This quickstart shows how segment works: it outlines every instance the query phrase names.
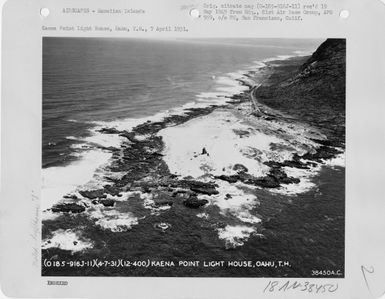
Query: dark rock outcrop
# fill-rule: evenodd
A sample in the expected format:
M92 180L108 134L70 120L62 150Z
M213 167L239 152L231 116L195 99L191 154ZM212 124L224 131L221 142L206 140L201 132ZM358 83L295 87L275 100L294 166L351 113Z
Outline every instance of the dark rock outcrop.
M278 188L280 185L279 180L274 177L275 176L268 175L267 176L254 179L250 180L249 183L254 185L257 186L265 188Z
M107 134L119 134L122 132L120 131L115 128L103 128L99 130L100 133Z
M289 177L281 167L282 167L281 163L271 161L264 163L271 167L270 171L266 176L260 177L255 177L245 172L239 172L238 175L231 175L229 176L225 175L217 176L216 178L226 181L230 183L234 183L240 181L245 184L257 186L265 188L277 188L281 186L281 184L287 184L298 183L301 181L297 178Z
M191 186L190 189L195 192L198 193L209 195L215 195L219 193L215 188L206 187L196 186Z
M196 193L204 194L209 195L215 195L219 193L216 189L217 185L213 183L208 183L192 180L182 180L178 181L175 181L175 187L181 187L188 188L192 191Z
M115 202L114 200L108 199L104 199L99 202L104 205L106 207L110 207L114 206Z
M115 186L110 185L106 185L105 187L104 185L104 192L109 194L113 196L121 196L119 188L118 188Z
M57 213L57 212L76 213L80 213L85 211L85 207L84 206L73 203L66 203L62 204L58 204L52 207L52 212Z
M308 153L302 156L303 159L312 160L319 162L323 162L321 161L324 160L330 159L334 157L341 152L337 149L332 147L326 146L322 146L318 148L315 153Z
M241 164L236 164L233 166L233 170L239 172L248 172L248 168Z
M230 176L224 175L219 175L221 176L217 176L216 178L221 180L226 181L230 183L234 183L238 181L240 179L239 175L228 175Z
M270 176L275 178L279 183L284 184L296 184L300 182L300 179L296 178L290 177L280 168L272 168L269 173Z
M78 199L78 197L74 194L66 194L68 195L64 195L63 198L70 199Z
M105 198L106 196L105 191L103 189L100 189L96 190L83 190L78 192L84 197L91 199L101 198Z
M183 202L186 207L192 208L196 209L207 204L210 201L203 199L199 199L195 196L190 196L188 199Z

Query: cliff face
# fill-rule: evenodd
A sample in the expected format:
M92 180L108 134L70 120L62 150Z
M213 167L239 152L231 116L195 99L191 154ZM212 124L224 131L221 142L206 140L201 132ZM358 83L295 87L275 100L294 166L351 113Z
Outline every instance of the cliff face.
M305 122L318 127L331 139L335 140L338 144L343 144L345 136L345 88L346 66L346 39L328 39L318 47L311 57L304 62L297 59L285 61L279 66L274 67L271 75L262 86L255 91L256 98L263 104L290 114Z
M346 41L342 39L328 39L314 52L311 58L301 67L301 71L294 82L294 87L298 87L300 91L306 91L315 93L319 96L330 97L345 102L345 98L346 54Z

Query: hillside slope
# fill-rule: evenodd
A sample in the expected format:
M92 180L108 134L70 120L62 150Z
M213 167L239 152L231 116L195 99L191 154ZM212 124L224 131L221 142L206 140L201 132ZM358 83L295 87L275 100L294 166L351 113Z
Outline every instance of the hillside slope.
M274 61L270 66L272 70L270 77L266 80L262 86L255 90L255 96L259 102L278 110L286 112L302 121L306 122L321 129L333 143L340 146L344 146L345 132L345 95L346 55L346 39L328 39L321 44L311 57L305 61L297 59L290 59L277 65Z

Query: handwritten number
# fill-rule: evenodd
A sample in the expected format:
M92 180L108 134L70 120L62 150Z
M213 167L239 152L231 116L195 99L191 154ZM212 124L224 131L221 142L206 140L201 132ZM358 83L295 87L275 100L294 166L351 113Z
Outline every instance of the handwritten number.
M365 266L361 266L361 269L367 288L372 296L373 296L372 292L369 285L366 275L366 273L368 273L373 274L374 272L374 267L371 267L371 269L367 269Z
M270 286L271 282L270 280L268 284L263 291L265 294L266 289Z

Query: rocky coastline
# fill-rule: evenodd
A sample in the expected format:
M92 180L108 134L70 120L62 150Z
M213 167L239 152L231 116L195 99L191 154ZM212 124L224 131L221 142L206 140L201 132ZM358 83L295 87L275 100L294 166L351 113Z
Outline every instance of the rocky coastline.
M133 191L140 191L144 193L161 192L155 202L157 206L166 205L172 205L174 200L182 200L186 207L195 208L206 205L207 201L196 199L199 194L211 195L218 194L216 183L207 183L189 178L182 178L170 173L163 159L163 153L164 145L161 138L156 134L161 130L169 126L177 126L197 117L206 115L219 108L236 109L240 103L249 101L253 86L250 86L250 90L242 94L233 96L226 105L213 105L206 108L193 108L186 111L184 115L172 115L159 122L148 122L136 127L130 132L117 130L113 128L104 128L100 131L105 134L117 134L128 139L125 148L103 148L113 152L113 163L109 170L113 172L125 172L121 179L107 178L111 183L106 185L102 188L94 190L84 190L79 192L83 197L91 200L91 204L102 204L106 206L113 206L113 200L106 200L107 195L120 196L122 192ZM247 168L241 164L236 175L220 175L215 178L231 183L241 182L248 185L264 188L278 188L283 184L294 184L299 183L299 179L287 175L283 167L290 167L302 169L308 169L316 162L321 163L325 160L332 159L343 151L336 148L334 143L327 140L313 140L321 146L314 152L308 152L302 156L294 154L291 160L281 162L269 161L264 163L272 168L267 175L262 177L256 177L249 174ZM57 204L52 208L52 212L67 212L80 213L85 211L85 207L75 203ZM73 194L66 194L64 198L78 200L77 196ZM137 139L137 136L148 136L144 139ZM260 116L274 119L273 115L265 116Z
M103 179L109 182L97 188L84 190L64 195L63 200L52 207L51 213L61 215L81 215L94 206L113 208L124 194L137 192L150 195L152 199L151 206L152 210L161 210L177 205L186 209L201 210L210 202L207 198L219 195L217 180L232 184L242 183L246 186L255 187L267 192L288 185L300 183L301 179L287 173L287 168L304 170L323 164L344 152L344 106L338 101L342 95L340 89L340 82L335 86L329 86L335 93L334 101L338 102L334 106L331 102L321 106L319 104L324 93L317 93L318 89L326 88L327 83L320 85L317 78L310 78L325 72L326 68L332 73L341 67L334 68L328 58L333 55L329 47L341 52L341 48L333 42L327 42L326 46L321 46L311 58L297 57L282 61L270 61L262 71L266 77L258 88L246 81L239 82L248 87L248 91L231 96L224 105L212 105L207 107L186 109L183 114L166 116L162 121L153 122L149 121L135 127L131 131L119 130L115 128L105 127L99 131L104 134L116 134L126 139L121 148L105 147L101 149L112 153L112 163L108 166L109 173L122 173L121 177L107 176ZM280 162L273 160L263 162L270 169L265 176L252 175L244 164L235 164L233 168L234 174L226 174L216 175L204 181L190 177L184 177L171 173L164 159L165 145L159 132L167 128L182 125L193 119L210 114L220 109L241 110L244 104L250 103L253 96L257 99L258 113L253 116L269 121L283 120L289 123L304 122L321 130L327 138L311 139L317 146L300 155L294 153L291 158ZM261 203L261 211L272 209L276 212L283 209L288 203L279 203L272 201L269 208ZM272 233L268 229L271 224L270 217L262 218L261 232L266 231L267 236ZM43 249L43 256L51 258L59 253L57 249ZM43 224L43 236L49 236L51 232L48 225L51 220L46 220ZM169 226L166 221L153 226L165 232ZM203 147L195 156L211 154ZM304 89L313 82L318 82L314 90ZM305 103L303 99L309 100L308 91L314 101ZM335 76L327 75L321 80L326 81ZM225 199L230 198L231 194L226 194ZM278 104L281 100L286 102L282 105ZM53 273L48 268L45 273ZM235 248L226 246L227 250ZM326 51L329 56L322 55ZM253 77L252 73L246 75Z

